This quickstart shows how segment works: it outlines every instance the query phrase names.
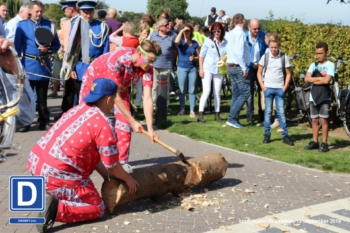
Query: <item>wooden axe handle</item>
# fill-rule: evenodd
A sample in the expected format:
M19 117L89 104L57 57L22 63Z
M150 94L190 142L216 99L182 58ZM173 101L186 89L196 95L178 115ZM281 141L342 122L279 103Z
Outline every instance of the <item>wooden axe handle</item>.
M156 142L162 146L175 154L176 154L177 150L174 148L166 144L157 138L153 138L155 142ZM140 131L144 134L148 136L149 136L148 132L142 128L140 128Z

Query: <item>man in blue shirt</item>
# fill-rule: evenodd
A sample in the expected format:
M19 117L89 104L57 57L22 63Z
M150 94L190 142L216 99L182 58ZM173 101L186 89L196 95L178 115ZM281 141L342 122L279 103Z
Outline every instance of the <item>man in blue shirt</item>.
M158 42L161 48L162 53L157 59L154 63L154 78L152 90L152 96L154 105L155 105L157 96L156 97L157 79L157 75L168 75L168 101L167 106L169 103L169 83L170 73L173 67L174 59L174 53L177 49L175 45L175 39L177 35L170 31L170 26L169 28L168 19L162 18L157 21L158 30L155 30L150 36L150 40L154 40Z
M232 97L230 109L229 117L226 123L229 126L239 129L244 127L239 123L239 114L241 110L243 105L250 96L250 81L248 75L249 68L247 67L250 63L250 55L248 42L245 34L243 29L246 21L243 14L237 14L233 17L233 21L236 27L228 34L227 38L228 42L227 47L227 73L231 80L232 86Z
M261 88L257 79L258 64L267 47L265 40L265 32L260 29L260 25L258 19L253 18L250 21L248 28L249 29L246 33L246 37L249 45L250 53L250 61L248 74L248 78L250 81L250 95L247 101L247 119L248 123L252 124L254 119L253 120L254 114L254 96L255 82L258 86L258 103L259 111L258 109L259 118L259 122L263 122L264 118L264 113L262 109L261 102L261 98L260 94L261 92Z
M14 42L18 55L22 57L22 63L28 75L31 88L36 91L37 97L37 107L39 116L38 121L40 130L46 130L46 125L49 121L49 112L47 108L47 96L49 81L51 77L50 71L51 67L49 56L51 54L57 52L60 47L60 43L55 29L54 23L42 17L44 10L44 5L39 1L32 1L29 6L32 19L23 20L19 22L16 31L16 36ZM35 33L38 28L45 28L53 34L53 39L50 45L41 45L35 36ZM29 124L22 132L28 131L30 126Z

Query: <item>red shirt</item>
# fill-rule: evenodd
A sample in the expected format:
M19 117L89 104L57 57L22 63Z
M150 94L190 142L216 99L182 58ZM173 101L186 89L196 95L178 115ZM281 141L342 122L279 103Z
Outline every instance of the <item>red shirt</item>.
M84 103L74 107L64 114L42 137L32 149L30 153L26 169L34 175L40 175L45 177L46 182L59 186L76 187L89 180L89 177L101 159L104 165L109 168L118 164L119 158L118 150L116 145L117 141L113 126L110 121L98 107L94 106L89 106Z
M90 91L92 82L98 78L108 78L112 80L118 84L118 91L123 93L131 84L132 80L136 81L137 79L142 78L143 86L147 86L152 87L153 81L153 68L145 71L140 68L132 68L132 56L137 50L133 48L119 47L116 50L100 56L91 63L84 75L80 93L80 102Z

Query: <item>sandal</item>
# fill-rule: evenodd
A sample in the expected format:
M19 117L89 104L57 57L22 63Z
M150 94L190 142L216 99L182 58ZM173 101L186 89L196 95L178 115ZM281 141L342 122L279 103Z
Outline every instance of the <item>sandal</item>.
M191 111L189 116L192 118L195 118L196 116L195 112L193 111Z

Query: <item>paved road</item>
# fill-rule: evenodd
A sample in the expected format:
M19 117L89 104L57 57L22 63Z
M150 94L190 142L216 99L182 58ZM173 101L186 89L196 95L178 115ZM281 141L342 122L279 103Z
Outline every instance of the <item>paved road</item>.
M52 232L189 232L193 233L198 232L281 232L283 226L291 232L350 232L350 176L326 173L280 162L192 140L186 137L159 130L158 133L163 141L183 152L188 157L195 157L218 151L224 155L229 164L225 178L211 184L193 188L181 198L169 195L165 197L159 203L154 203L150 200L142 200L121 206L116 211L114 215L100 221L69 225L65 224L55 223ZM38 130L38 126L34 125L29 133L16 133L14 140L20 142L21 146L20 150L8 152L8 161L0 165L0 232L13 232L20 233L37 232L34 226L10 225L8 221L9 217L23 217L27 216L36 217L37 213L15 213L9 211L8 182L11 175L29 175L25 169L28 153L43 132ZM139 134L134 134L132 139L131 164L136 169L172 162L178 160L173 154L160 146L149 142L146 136ZM182 209L181 204L189 195L195 195L192 201L197 203L193 212ZM58 114L61 99L49 99L51 113ZM91 177L99 191L103 181L97 173L93 173ZM269 223L271 227L266 230L261 226L257 225L257 218L263 223ZM296 221L287 226L283 224L291 220ZM276 220L273 224L270 219ZM325 223L328 219L329 224Z

